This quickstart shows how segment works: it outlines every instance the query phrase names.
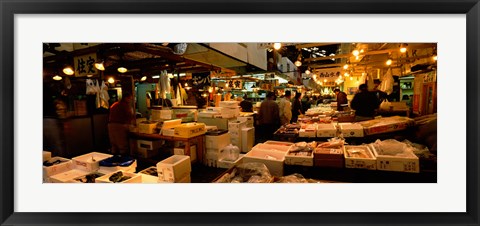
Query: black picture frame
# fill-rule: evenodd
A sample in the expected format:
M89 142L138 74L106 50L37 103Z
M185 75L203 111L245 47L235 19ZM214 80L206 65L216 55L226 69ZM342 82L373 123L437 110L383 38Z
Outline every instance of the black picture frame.
M480 5L477 0L395 0L391 1L369 0L315 0L284 1L280 0L244 0L223 1L217 0L146 0L142 1L128 0L71 1L51 0L30 1L26 0L0 0L1 16L1 55L0 66L1 70L0 109L1 128L0 133L1 154L0 177L1 205L0 217L2 225L179 225L192 225L196 224L213 225L260 225L264 224L279 225L372 225L479 225L478 192L479 173L478 136L478 124L479 68L479 21ZM467 139L466 161L467 177L467 204L465 213L24 213L14 212L14 117L14 14L94 14L100 13L105 14L171 14L175 13L250 14L290 14L294 13L305 14L341 14L466 14L467 22L467 97Z

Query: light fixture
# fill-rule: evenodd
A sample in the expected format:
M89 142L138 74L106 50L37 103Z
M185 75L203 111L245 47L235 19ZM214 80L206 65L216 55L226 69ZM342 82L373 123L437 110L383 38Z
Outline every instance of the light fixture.
M345 77L349 77L350 76L348 72L345 72L344 75Z
M437 61L437 55L434 55L433 58L434 61Z
M386 62L386 65L391 65L392 63L392 59L389 58Z
M353 77L350 77L350 80L353 80Z
M312 76L315 81L317 80L317 75L315 74Z
M360 53L364 53L364 49L362 49L361 48Z
M64 67L62 71L63 71L64 74L69 75L73 75L75 73L72 66L68 65Z
M121 66L117 68L117 71L121 73L124 73L128 71L128 69L122 66Z
M58 75L54 75L56 76L53 76L53 80L60 81L58 80L62 80L62 77Z
M275 50L279 50L281 47L282 46L281 43L274 43L273 47Z
M297 61L296 60L294 64L296 65L294 66L300 67L302 64L302 62L298 60Z
M352 54L357 57L359 54L360 53L359 50L353 50Z
M309 75L311 72L308 68L305 72L305 74Z
M407 44L401 44L400 47L400 51L401 53L405 53L407 50Z
M209 87L208 90L209 93L212 93L213 91L213 87Z
M147 76L143 76L140 80L141 81L146 81L147 80Z
M327 82L327 79L324 79L324 82Z
M87 78L88 76L89 78L94 76L92 75L94 74L87 74Z
M188 87L188 83L186 81L184 85L186 87Z
M152 76L153 79L157 79L160 78L160 75L156 75Z
M343 69L346 69L344 70L348 69L349 65L347 64L346 64L343 66Z
M111 78L108 78L107 82L108 80L108 83L112 84L116 81L115 80L113 77L109 77Z
M104 71L105 69L104 65L104 61L97 61L97 63L96 61L94 65L95 67L95 68L101 71Z

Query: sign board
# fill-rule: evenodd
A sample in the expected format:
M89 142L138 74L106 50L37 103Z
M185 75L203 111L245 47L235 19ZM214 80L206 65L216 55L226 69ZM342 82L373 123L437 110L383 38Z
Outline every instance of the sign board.
M97 57L95 53L91 53L93 54L84 55L76 57L74 57L74 63L75 77L83 77L89 75L96 75L98 72L94 65L97 60Z
M201 73L192 73L192 83L195 87L199 87L210 86L211 81L210 80L210 72L203 72Z
M227 80L228 87L232 88L233 89L242 89L243 85L242 87L242 80L229 80L228 82Z

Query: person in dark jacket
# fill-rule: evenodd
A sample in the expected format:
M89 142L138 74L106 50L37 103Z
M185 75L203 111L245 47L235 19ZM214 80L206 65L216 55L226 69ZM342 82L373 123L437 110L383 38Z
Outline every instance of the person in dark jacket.
M338 88L334 90L335 95L336 93L337 109L339 111L343 111L344 106L342 105L348 105L347 93L341 91Z
M355 95L351 102L351 108L355 110L355 121L360 121L369 120L374 118L376 109L379 107L379 102L374 92L369 92L366 84L363 84L359 86L359 93L355 94Z
M300 99L301 95L300 91L299 93L298 91L295 95L292 107L292 116L291 123L296 123L298 120L298 116L304 114L302 110L302 104Z

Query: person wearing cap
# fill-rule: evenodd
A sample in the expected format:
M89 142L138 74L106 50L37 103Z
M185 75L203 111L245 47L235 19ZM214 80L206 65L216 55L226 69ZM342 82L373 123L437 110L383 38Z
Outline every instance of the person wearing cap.
M344 107L344 105L348 105L347 93L341 91L338 88L334 90L335 95L336 93L337 109L339 111L343 111Z

